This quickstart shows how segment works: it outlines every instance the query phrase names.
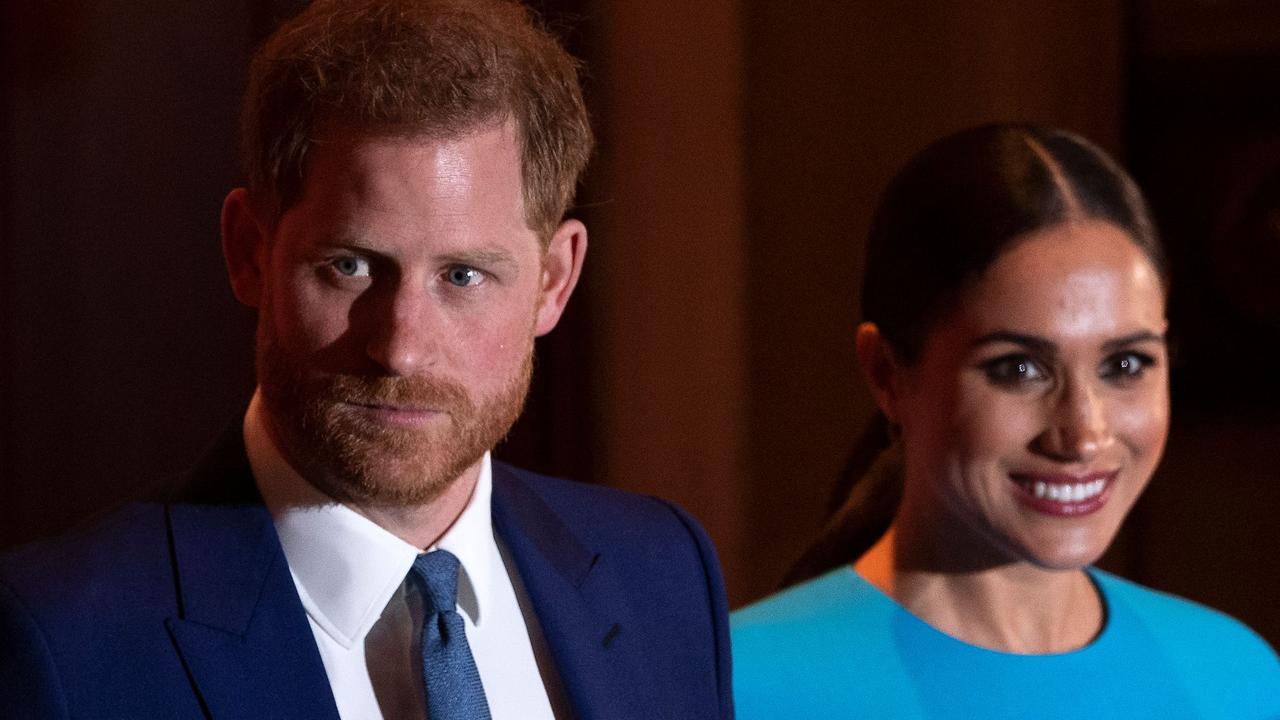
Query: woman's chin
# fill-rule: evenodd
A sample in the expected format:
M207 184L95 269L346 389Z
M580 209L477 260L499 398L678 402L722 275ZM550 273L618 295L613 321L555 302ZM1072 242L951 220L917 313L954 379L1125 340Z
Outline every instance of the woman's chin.
M1111 538L1104 539L1084 538L1071 539L1049 544L1041 544L1026 548L1026 558L1033 565L1044 570L1061 572L1081 570L1094 564L1101 558L1108 548Z

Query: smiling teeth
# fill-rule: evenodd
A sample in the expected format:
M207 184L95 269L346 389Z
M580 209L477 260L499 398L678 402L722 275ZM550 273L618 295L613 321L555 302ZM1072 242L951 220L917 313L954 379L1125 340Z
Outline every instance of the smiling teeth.
M1064 484L1055 484L1038 481L1033 484L1032 491L1035 498L1040 499L1046 498L1060 502L1078 502L1090 499L1100 494L1104 488L1106 483L1104 479L1100 479L1086 483Z

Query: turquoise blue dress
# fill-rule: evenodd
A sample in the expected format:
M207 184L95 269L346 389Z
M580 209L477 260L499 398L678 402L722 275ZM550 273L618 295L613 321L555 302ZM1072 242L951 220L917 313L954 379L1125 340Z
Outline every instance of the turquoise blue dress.
M1106 604L1106 627L1090 645L1076 651L1051 655L1016 655L975 647L933 629L846 566L734 613L731 621L737 720L857 718L1215 718L1243 720L1280 718L1280 661L1266 642L1235 619L1194 603L1148 589L1097 570L1089 571Z

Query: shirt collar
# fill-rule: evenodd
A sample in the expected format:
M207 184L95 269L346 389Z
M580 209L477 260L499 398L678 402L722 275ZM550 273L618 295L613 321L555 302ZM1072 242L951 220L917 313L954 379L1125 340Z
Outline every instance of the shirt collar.
M274 524L305 610L313 621L345 648L361 643L411 569L416 556L422 552L354 510L325 495L301 477L283 457L267 431L260 390L251 401L243 426L246 449L254 476ZM501 562L494 535L491 512L492 470L489 452L483 454L478 481L470 499L457 519L429 550L444 549L458 557L461 567L458 590L458 607L477 626L483 618L481 610L492 596L495 572Z

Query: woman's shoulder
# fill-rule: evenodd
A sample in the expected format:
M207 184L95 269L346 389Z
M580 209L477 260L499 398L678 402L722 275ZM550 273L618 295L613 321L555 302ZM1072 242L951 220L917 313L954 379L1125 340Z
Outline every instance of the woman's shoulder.
M784 590L732 613L731 624L733 655L740 667L747 668L757 661L775 666L780 663L807 666L838 661L833 655L852 652L876 644L878 639L887 632L889 615L895 606L849 567L844 567Z
M850 568L846 566L782 591L736 611L732 615L733 632L751 634L780 632L790 634L811 630L828 631L834 626L845 626L876 610L877 593Z
M894 684L902 674L888 670L896 654L890 619L895 606L847 566L776 594L733 613L731 617L735 701L739 718L816 717L864 714L877 698L902 696L903 689Z
M1223 691L1250 692L1256 691L1270 696L1270 703L1280 703L1280 659L1268 642L1246 625L1227 614L1187 599L1147 587L1095 569L1092 574L1107 602L1109 619L1108 632L1114 632L1120 646L1152 643L1158 647L1162 656L1186 677L1197 679L1195 686Z
M1276 653L1264 639L1242 622L1227 614L1188 599L1143 586L1135 582L1095 569L1092 574L1107 601L1110 611L1114 613L1123 609L1131 612L1144 629L1165 640L1175 640L1179 643L1194 644L1199 651L1204 643L1211 643L1225 652L1258 654L1276 662Z

